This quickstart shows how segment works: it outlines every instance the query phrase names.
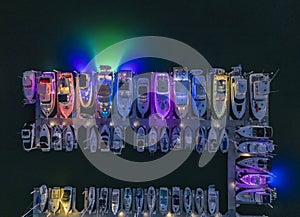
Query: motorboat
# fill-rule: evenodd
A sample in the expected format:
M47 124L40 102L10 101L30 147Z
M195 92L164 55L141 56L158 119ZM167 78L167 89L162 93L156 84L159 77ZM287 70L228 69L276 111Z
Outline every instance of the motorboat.
M137 188L135 194L136 210L138 216L143 210L144 200L144 195L143 188Z
M36 102L35 98L36 88L36 83L35 79L36 79L35 71L27 71L23 72L22 82L23 88L23 92L26 99L25 100L25 104L32 104Z
M202 188L197 188L195 194L195 204L198 215L201 215L204 211L204 202L205 204L204 198L205 200L204 195L204 190L203 192Z
M263 141L265 142L257 141L246 141L241 143L237 146L237 150L241 153L247 153L251 155L255 155L264 156L268 155L268 154L273 152L275 148L275 145L272 143L274 142L270 140L268 141Z
M218 194L216 190L214 185L210 185L209 187L208 185L208 210L210 214L210 215L214 216L215 215L217 211L218 201L219 199Z
M41 212L44 212L46 204L47 204L48 198L48 189L46 185L42 185L39 189L38 199L39 201L39 207Z
M188 187L187 186L184 190L184 195L183 199L185 212L186 214L191 215L192 209L191 211L192 205L192 192L190 188Z
M150 186L147 191L147 202L148 208L150 215L151 216L155 209L156 199L156 191L154 187L152 186Z
M97 101L96 111L98 111L100 117L105 118L109 117L111 113L112 109L113 91L113 75L111 71L108 70L111 68L104 68L106 69L100 71L97 76L97 86L96 93L97 91L96 103Z
M176 113L179 118L182 119L187 115L188 111L188 107L190 103L189 97L190 93L190 89L191 84L190 83L188 69L185 67L174 67L173 70L174 91L174 95L175 111Z
M122 118L126 118L129 114L130 113L133 100L133 72L131 71L121 71L117 73L117 94L116 92L117 98L117 105L118 111L122 117Z
M265 171L271 168L271 160L270 162L269 158L263 157L250 157L248 158L242 158L242 159L237 161L237 165L248 168L253 168L257 170L261 170Z
M197 133L196 143L195 145L195 149L199 154L203 153L204 150L206 145L206 140L205 131L204 127L199 127L199 129Z
M272 177L270 174L255 170L256 169L246 168L238 168L237 171L237 175L236 175L238 183L236 184L239 188L243 187L244 188L256 188L264 186L268 186L266 185L271 181Z
M182 140L183 140L182 138L183 134L179 126L175 126L175 128L174 126L171 132L171 138L170 149L173 150L179 150L183 149L182 144Z
M93 81L92 77L93 75L94 74L90 73L85 72L87 73L82 73L78 74L79 80L79 97L80 103L82 107L87 108L91 107L93 104L93 98L94 88Z
M94 212L95 208L96 192L95 187L90 187L88 193L88 204L87 211L89 214L90 215Z
M228 77L223 69L215 69L215 73L213 79L213 85L212 96L213 94L212 101L212 107L213 115L215 119L223 119L224 115L226 114L227 108L227 99L229 94L228 91Z
M193 133L191 128L190 127L186 127L185 129L184 136L184 148L187 149L191 150L193 147Z
M228 135L226 129L223 129L222 134L221 133L222 137L220 143L220 151L223 153L227 153L229 148L229 140Z
M150 105L150 86L149 79L147 78L142 77L137 79L137 110L141 115L143 119L145 116L145 115L149 109Z
M172 208L172 212L177 215L181 214L180 213L180 188L178 187L172 187L172 196L171 200Z
M218 149L220 145L217 140L218 136L217 134L217 130L213 127L211 127L208 134L207 144L208 148L208 152L213 153L217 152Z
M39 140L39 145L40 149L44 152L49 152L51 148L50 144L51 140L50 135L50 130L48 126L46 125L48 124L43 124L40 131Z
M270 205L274 199L275 200L277 197L277 193L275 187L274 189L266 188L254 188L252 189L248 189L242 190L236 194L236 199L237 203L248 204Z
M64 134L63 143L66 150L66 152L71 152L74 148L76 140L75 137L72 127L72 125L71 127L70 125L66 127Z
M100 192L99 201L99 213L102 215L106 214L108 211L108 202L109 204L108 200L109 194L108 188L104 188L106 187L102 188L101 188Z
M73 111L75 100L74 82L73 78L73 74L71 73L63 72L65 73L58 72L57 74L58 78L57 85L57 101L58 109L60 113L63 118L67 118L71 116Z
M168 205L168 188L164 187L160 187L159 192L159 210L162 215L166 215L168 212L168 208L169 210Z
M163 119L169 114L171 106L170 101L170 83L169 74L167 73L157 73L155 74L154 87L154 97L155 109L158 116Z
M88 142L89 144L90 152L92 153L96 153L98 146L98 136L95 128L91 128L90 133L90 138Z
M110 129L108 125L104 125L101 130L100 133L100 150L103 152L109 152L110 150L111 134Z
M60 187L55 187L49 190L49 200L48 202L49 212L53 214L56 214L60 207L60 202L61 194L60 196L61 191Z
M240 75L233 75L235 76L231 76L231 104L232 112L235 117L235 118L240 119L244 116L246 109L246 103L247 83L247 79Z
M161 138L159 142L160 144L160 146L161 152L165 153L169 151L169 139L168 130L164 127L161 131L161 135L160 139Z
M270 90L270 79L268 75L263 73L252 73L254 74L250 74L249 78L250 88L250 105L253 116L260 121L266 116L267 112L268 94L269 96Z
M53 125L52 132L52 138L51 140L53 148L56 151L61 151L62 149L63 144L61 143L63 143L62 134L62 130L61 126L57 125L55 125L54 127Z
M124 190L124 197L123 202L124 200L124 206L125 212L130 212L132 208L132 202L133 200L132 191L130 187L126 187Z
M119 210L120 202L120 190L118 189L113 189L112 193L111 206L112 213L115 215L117 215Z
M39 97L39 101L41 110L44 115L48 118L52 113L55 107L56 103L56 84L55 73L53 72L43 72L41 76L39 77L37 86L37 90Z
M250 126L245 126L238 128L239 129L235 131L241 136L248 138L256 139L257 138L267 139L272 137L273 135L273 131L272 127L268 126L256 126L248 125Z
M191 92L192 98L192 108L195 115L200 118L204 116L206 112L207 108L207 100L206 85L206 81L205 76L202 70L198 69L194 70L190 70L192 86Z
M123 136L122 129L119 127L115 127L113 131L114 131L112 141L112 145L111 149L115 154L120 155L122 151L123 145Z
M145 148L146 138L145 134L145 130L144 127L139 127L137 131L137 144L136 148L138 152L143 152Z
M23 149L28 152L28 151L32 151L30 150L34 149L35 143L35 123L25 123L21 131L21 140L22 138Z
M155 153L157 150L157 145L158 141L157 134L157 130L153 127L152 127L149 132L148 137L148 150L150 153L151 154Z
M71 210L72 195L72 191L73 191L72 187L68 186L67 186L63 188L63 193L61 195L61 200L60 200L62 208L63 213L67 215Z

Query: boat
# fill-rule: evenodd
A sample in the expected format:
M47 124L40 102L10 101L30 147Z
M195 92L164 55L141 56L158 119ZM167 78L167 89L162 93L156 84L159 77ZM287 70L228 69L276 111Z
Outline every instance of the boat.
M111 71L109 71L110 67L104 68L100 66L102 70L98 73L97 78L97 91L96 89L97 94L96 101L97 103L96 110L99 114L100 117L105 118L109 117L111 113L112 109L113 91L113 75Z
M192 87L191 89L192 101L192 108L195 115L200 118L204 116L206 112L207 108L207 103L206 84L206 80L202 70L190 70Z
M159 192L159 210L162 215L166 215L168 212L168 188L164 187L160 187Z
M92 73L80 73L79 75L78 73L79 81L79 97L80 103L82 107L87 108L91 107L93 104L93 98L94 88L92 76L93 76Z
M104 125L101 130L100 133L100 148L102 152L109 152L110 150L111 134L110 129L108 125Z
M244 116L246 109L246 101L247 83L247 79L240 75L233 75L235 76L231 76L230 81L231 79L231 106L232 112L235 117L235 118L240 119Z
M33 148L34 150L35 140L35 123L25 123L21 131L21 136L23 147L24 150L27 151L27 152L32 150Z
M89 145L88 144L91 153L96 153L98 146L98 138L97 133L95 128L91 128L90 133L90 137L88 141Z
M95 187L90 187L88 193L88 204L87 211L89 214L90 215L92 214L95 208L96 192Z
M50 132L49 127L45 124L43 124L40 131L39 140L39 145L40 149L44 152L49 152L51 148L50 145L51 140L50 137Z
M183 149L182 144L182 134L183 134L179 126L176 126L172 129L171 134L171 138L170 149L173 150L179 150Z
M60 187L55 187L49 190L49 195L48 208L50 213L55 214L56 214L60 207L60 200L61 196L60 194L61 190Z
M143 188L137 188L135 194L136 210L138 216L143 210L144 200L144 195Z
M124 190L124 197L123 202L124 200L124 206L125 212L130 212L132 208L132 202L133 200L132 191L130 187L126 187Z
M205 130L203 127L199 127L199 129L197 133L196 143L195 145L195 149L199 154L203 153L203 152L205 148L206 143Z
M148 208L150 215L151 216L155 209L156 199L156 191L154 187L152 186L151 185L148 189L147 194L147 202Z
M241 136L248 138L256 139L257 138L267 139L272 137L273 135L273 131L272 127L268 126L256 126L248 125L250 126L245 126L238 128L239 129L235 131Z
M163 119L169 114L171 105L170 102L170 83L169 74L167 73L157 73L155 74L154 87L154 99L155 109L158 116Z
M123 136L122 129L119 127L115 127L113 131L114 131L112 141L112 145L111 149L115 154L120 155L122 151L123 145L123 138L122 140Z
M211 127L208 134L207 144L208 148L208 152L213 153L217 152L217 151L219 147L219 145L217 139L217 132L215 128L213 127Z
M57 75L58 75L57 88L57 101L58 109L63 118L69 118L72 114L74 106L75 98L74 83L73 78L73 74L64 72L65 73L58 72Z
M118 212L120 204L120 190L118 189L113 189L112 193L111 208L113 214L116 215L118 214Z
M41 110L44 115L48 118L52 113L55 107L56 103L56 84L55 73L53 72L43 72L41 76L39 77L37 86L37 90L39 97L39 101Z
M265 171L271 168L271 160L270 162L269 158L263 157L251 157L247 158L242 158L242 159L237 161L237 164L242 167L251 168L258 169L256 170L261 170Z
M192 192L190 188L188 187L187 186L184 190L184 197L183 199L185 212L186 214L191 215L192 211L191 209L192 207Z
M160 139L161 138L159 142L160 144L160 146L161 152L165 153L169 151L169 137L167 129L164 127L161 131L161 135Z
M193 147L193 133L191 128L190 127L186 127L185 129L184 136L184 148L187 149L191 150Z
M197 188L195 194L195 204L198 215L201 215L204 211L204 202L205 204L204 197L204 190L203 192L202 188Z
M61 200L60 200L62 208L63 213L67 215L71 210L72 195L72 191L73 191L72 187L68 186L67 186L63 188L63 192L61 196Z
M149 132L148 141L148 150L150 154L154 154L157 150L157 145L158 141L157 134L157 130L153 127L152 127Z
M222 138L220 142L220 151L223 153L227 153L229 148L229 140L228 135L226 129L223 129L222 134L221 132Z
M108 188L104 188L106 187L102 188L101 188L100 192L99 201L99 213L102 215L106 214L108 211L108 199L109 193Z
M238 168L237 171L237 175L236 175L238 183L236 183L237 187L242 188L240 187L247 188L256 188L264 186L268 186L266 185L271 181L272 177L270 174L255 170L256 169L246 168Z
M137 83L137 110L141 115L143 119L145 116L145 115L149 109L150 105L150 85L149 80L148 78L144 78L140 77L142 78L138 78Z
M211 185L209 186L208 187L208 210L210 214L210 215L214 216L215 215L217 211L218 199L218 194L216 190L215 189L215 185Z
M44 212L46 204L47 204L48 196L48 189L46 185L42 185L39 189L38 199L39 201L39 207L41 212Z
M67 126L64 133L63 143L66 150L66 152L71 152L74 148L76 140L75 137L73 130L71 126Z
M254 74L250 74L249 78L250 88L250 105L253 116L260 121L266 116L267 112L268 94L269 96L270 90L270 80L269 76L263 73L252 73Z
M277 197L277 193L275 187L274 189L266 188L254 188L252 189L248 189L242 190L236 194L236 197L237 203L242 204L240 203L247 204L257 204L261 205L265 204L266 205L270 205L274 199L275 200Z
M172 206L172 212L177 215L180 215L180 188L178 187L172 187L172 196L171 200Z
M227 98L229 94L228 91L228 77L223 69L215 69L215 72L213 80L213 86L212 95L213 93L212 102L212 107L213 115L215 119L223 119L226 113L227 109Z
M189 98L191 86L187 67L175 67L173 68L173 72L174 90L174 95L175 111L177 115L180 119L183 119L187 114L189 109L188 107L190 103Z
M274 142L270 140L268 141L263 141L265 142L257 141L246 141L241 143L237 146L237 150L241 153L247 153L251 155L255 155L264 156L268 155L268 154L273 152L275 148L273 143Z
M143 152L145 148L146 139L145 134L145 129L143 127L139 127L137 131L137 145L136 147L138 152Z
M55 125L54 127L53 125L52 132L52 138L51 140L53 148L56 151L61 151L62 149L63 144L61 143L63 143L62 136L62 129L59 125Z
M25 104L32 104L36 102L35 97L36 89L36 85L35 78L36 80L35 71L26 71L24 72L23 73L22 82L23 88L23 92L26 99L25 100Z

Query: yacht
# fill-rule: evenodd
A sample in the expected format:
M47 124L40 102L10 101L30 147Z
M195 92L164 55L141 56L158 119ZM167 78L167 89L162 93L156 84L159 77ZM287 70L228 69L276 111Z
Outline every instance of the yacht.
M22 83L23 87L23 91L25 98L26 96L25 103L26 104L32 104L36 102L35 98L36 86L35 78L36 80L35 71L25 71L24 73L23 71Z
M124 190L124 197L123 202L124 200L124 206L125 212L130 212L132 208L132 202L133 200L132 191L130 187L126 187Z
M204 197L204 190L203 192L202 188L197 188L195 194L195 204L197 211L198 215L201 215L204 211L204 202L205 204Z
M145 146L146 141L145 130L143 127L139 127L137 131L137 145L136 147L138 152L144 152Z
M75 94L74 87L73 74L71 73L62 73L58 72L57 75L58 75L57 88L57 103L59 111L63 118L67 118L71 116L73 111L75 100Z
M67 186L65 187L64 187L60 202L61 202L62 208L63 213L67 215L71 210L72 194L72 187L68 186Z
M39 145L40 149L44 152L49 152L51 148L50 145L51 140L50 137L50 132L49 127L45 124L43 124L40 131L39 140Z
M109 204L108 200L109 194L108 188L104 188L106 187L102 188L101 188L100 192L99 201L99 211L100 215L103 215L107 213L108 211L108 202Z
M271 168L271 163L269 159L270 158L260 157L252 157L248 158L244 158L240 160L237 161L237 165L242 166L240 167L252 168L257 170L261 170L265 171Z
M173 150L181 150L183 148L182 145L182 138L183 134L179 126L176 126L172 129L171 134L171 138L170 149Z
M61 126L57 125L55 125L54 127L53 125L52 132L52 145L55 151L61 151L62 149L63 144L61 143L63 143L62 136L62 130Z
M96 192L95 187L90 187L88 193L88 204L87 211L89 214L90 215L94 212L95 208Z
M205 76L202 70L192 70L190 71L191 77L192 87L191 91L192 99L192 108L195 115L200 118L204 116L206 112L207 108L207 102L206 85L206 81Z
M181 198L180 192L180 188L178 187L172 187L172 196L171 200L172 206L172 212L177 215L180 215L180 196Z
M66 152L69 152L73 150L75 145L76 140L75 137L73 130L71 126L67 126L64 133L64 139L63 137L64 146L66 150Z
M52 113L55 107L56 102L56 84L55 73L53 72L43 72L41 76L39 77L37 87L38 92L39 96L40 107L43 114L48 118Z
M193 147L193 133L191 128L190 127L186 127L185 129L184 136L184 148L187 149L191 150Z
M241 153L247 153L251 155L254 155L267 156L268 154L273 152L275 148L272 140L268 140L270 141L263 141L265 142L259 141L246 141L241 143L237 146L237 150Z
M267 112L268 94L269 96L270 90L270 80L269 76L263 73L252 73L254 74L250 74L249 80L250 86L250 105L253 116L260 121L266 116Z
M273 131L272 127L268 126L256 126L248 125L250 126L246 126L238 128L239 129L235 131L241 136L248 138L256 139L257 138L263 138L267 139L272 137L273 135Z
M49 191L49 203L48 201L49 212L53 214L56 214L60 207L60 200L61 196L60 193L61 191L59 187L55 187L50 190Z
M148 189L147 194L147 202L148 208L150 215L151 216L155 209L156 199L156 191L154 187L152 186L151 185Z
M27 151L27 152L32 150L33 148L34 150L35 142L35 123L25 123L21 132L21 136L23 147L24 150Z
M93 98L94 88L92 76L93 76L92 73L80 73L79 75L78 73L79 79L79 97L80 103L82 107L87 108L91 107L93 104Z
M167 73L157 73L155 74L154 87L154 99L155 109L158 116L163 119L169 114L171 105L170 102L170 83L169 74Z
M168 212L169 207L168 206L168 188L164 187L160 187L159 192L159 210L162 215L166 215Z
M112 130L114 131L112 141L112 148L111 148L114 153L118 155L120 155L122 151L123 145L123 136L122 129L120 127L116 127Z
M48 197L48 189L46 185L42 185L39 189L39 203L40 211L43 212L44 212L45 207L47 203Z
M219 200L217 190L216 192L215 187L214 185L210 185L209 187L208 185L208 210L210 214L210 215L214 216L216 214L217 210L218 200Z
M221 136L222 135L221 139L222 138L220 142L220 151L223 153L227 153L229 148L229 140L228 135L226 129L223 129Z
M148 141L148 150L150 153L151 154L155 153L157 150L157 145L158 141L157 134L157 130L153 127L152 127L149 132Z
M89 142L89 146L91 154L92 153L96 153L98 146L98 138L96 130L96 128L91 128L90 134L90 138L88 142Z
M145 115L149 109L150 105L150 85L149 80L148 78L144 78L140 77L142 78L138 78L137 85L137 108L143 119L145 116Z
M199 154L203 153L203 152L205 148L206 143L205 130L203 127L200 127L197 133L196 143L195 145L195 149Z
M231 104L232 112L235 117L235 118L240 119L244 116L246 109L246 101L247 83L247 79L245 78L241 75L232 75L230 81L231 79Z
M238 183L236 183L237 187L241 188L256 188L264 186L267 186L268 182L270 182L272 178L272 177L270 174L250 168L238 168L236 172L238 174L236 175Z
M119 208L120 204L120 190L118 189L113 189L112 193L111 206L112 213L115 215L119 214L118 213Z
M160 143L160 146L161 152L165 153L169 151L169 139L168 130L164 127L161 131L161 135L159 143Z
M111 134L110 129L108 125L104 125L101 130L100 133L100 148L102 152L109 152L110 150Z
M117 91L116 96L117 94L117 105L118 111L122 117L122 118L126 118L129 114L131 110L132 103L133 97L133 72L129 71L121 71L117 73Z
M173 69L174 93L175 99L174 97L175 107L175 111L177 115L180 119L182 119L187 115L189 108L188 110L189 103L190 105L189 99L190 89L190 82L189 78L188 69L185 67L174 67Z
M143 211L144 199L144 195L143 188L137 188L135 193L135 197L136 207L137 216Z
M208 148L208 152L213 153L217 152L218 149L220 145L218 144L217 137L217 132L215 128L213 127L211 127L208 134L207 144Z
M184 207L186 214L191 215L192 211L191 209L192 207L192 192L190 188L188 187L187 186L184 190L184 197L183 199L184 203Z
M213 115L215 118L216 119L223 119L224 115L226 114L227 108L227 98L229 94L228 93L228 77L223 69L215 69L215 72L213 82L213 92L212 105Z
M270 205L274 199L275 200L277 197L277 193L275 187L274 189L266 188L256 188L252 189L249 189L243 190L237 193L236 196L237 203L250 204L255 204L264 205L262 204Z

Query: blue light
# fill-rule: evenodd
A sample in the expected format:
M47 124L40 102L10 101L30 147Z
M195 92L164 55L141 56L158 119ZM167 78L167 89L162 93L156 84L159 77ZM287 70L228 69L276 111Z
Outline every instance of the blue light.
M69 60L74 70L79 71L77 72L82 72L88 63L89 63L90 59L89 55L82 50L72 50L69 56Z

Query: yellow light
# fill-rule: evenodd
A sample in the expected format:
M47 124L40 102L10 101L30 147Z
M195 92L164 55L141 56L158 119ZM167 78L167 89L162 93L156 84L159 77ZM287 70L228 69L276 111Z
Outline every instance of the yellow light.
M230 185L231 188L235 188L235 182L231 182Z
M121 217L125 216L124 215L124 212L122 211L120 212L119 212L118 216Z
M114 126L114 122L112 120L110 123L110 126Z
M172 215L171 212L168 212L166 216L169 217L173 216Z

